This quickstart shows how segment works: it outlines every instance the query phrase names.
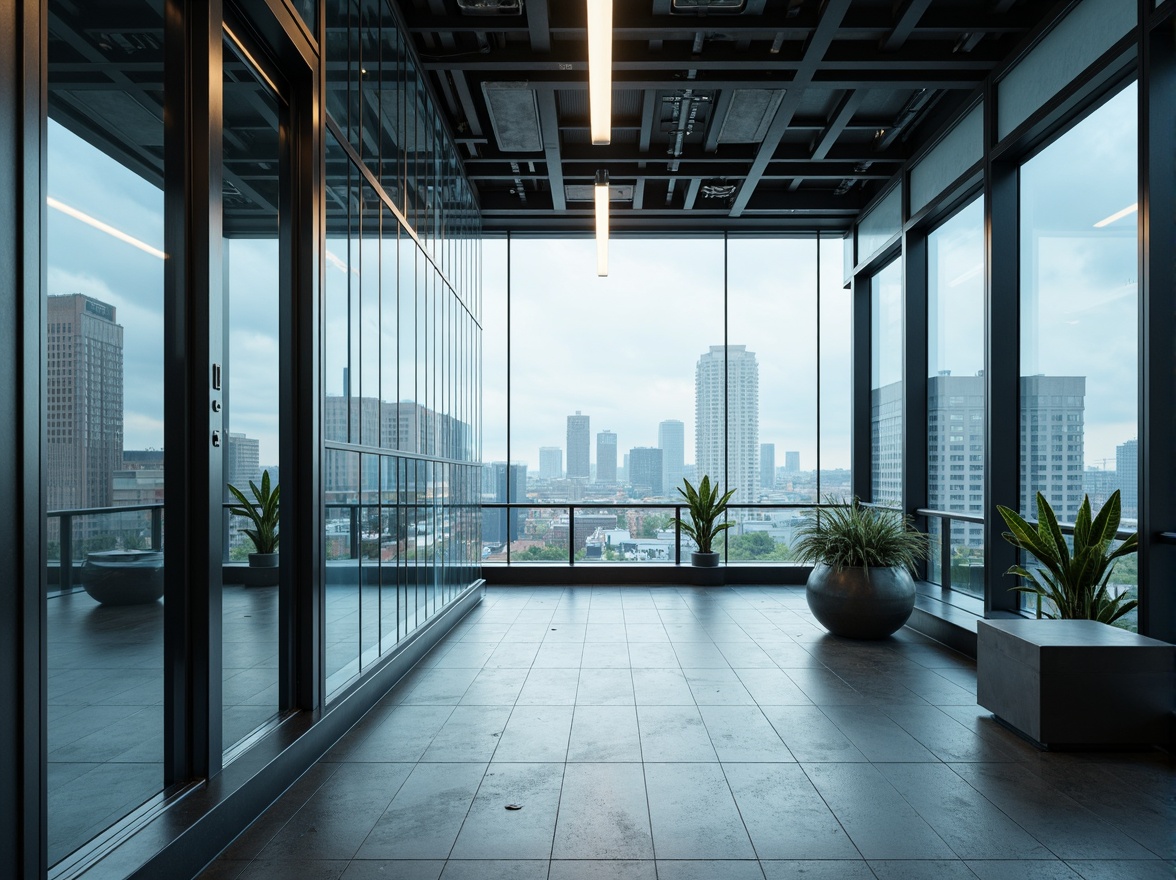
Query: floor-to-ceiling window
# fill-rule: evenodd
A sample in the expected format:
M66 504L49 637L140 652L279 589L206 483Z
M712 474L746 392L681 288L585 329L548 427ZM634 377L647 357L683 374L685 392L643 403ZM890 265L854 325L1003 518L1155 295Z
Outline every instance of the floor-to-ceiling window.
M897 507L901 505L903 472L902 449L903 421L902 417L903 377L903 311L902 262L894 259L870 279L871 437L871 500L876 503Z
M477 227L473 193L457 171L456 153L392 14L384 4L337 0L323 6L328 26L326 102L326 230L323 362L325 621L327 691L334 694L424 624L476 579L479 545L477 538L479 344Z
M618 238L611 242L609 276L596 277L592 239L514 238L489 242L486 285L488 334L484 392L487 431L483 459L483 559L487 562L670 563L693 548L686 537L679 548L672 518L684 477L696 484L704 475L734 491L732 517L738 524L720 545L730 562L787 562L800 508L830 496L842 498L849 492L849 294L844 288L842 238L729 237L680 240Z
M1020 389L1021 511L1036 517L1036 494L1042 493L1061 521L1072 523L1086 494L1096 509L1119 489L1125 526L1133 526L1138 506L1137 321L1138 250L1137 87L1132 83L1023 164L1020 170L1021 272L1020 329ZM1135 560L1119 563L1113 578L1120 589L1134 589Z
M984 495L985 380L984 373L984 248L982 199L976 199L927 235L927 354L928 506L933 509L982 518ZM950 567L951 588L982 596L984 565L982 526L974 521L933 519L928 525L932 538L929 571L933 580L938 576L945 561ZM944 528L951 528L946 560L942 559Z

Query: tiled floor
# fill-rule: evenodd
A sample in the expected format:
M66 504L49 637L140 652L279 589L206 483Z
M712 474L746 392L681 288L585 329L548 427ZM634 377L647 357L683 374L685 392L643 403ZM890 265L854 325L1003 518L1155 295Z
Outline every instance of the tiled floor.
M582 588L558 589L495 588L435 651L201 875L209 880L270 878L459 880L463 878L691 880L1023 878L1027 880L1147 880L1173 877L1176 854L1176 766L1161 753L1041 753L998 726L975 703L974 663L906 629L885 642L859 643L828 637L809 616L802 589Z

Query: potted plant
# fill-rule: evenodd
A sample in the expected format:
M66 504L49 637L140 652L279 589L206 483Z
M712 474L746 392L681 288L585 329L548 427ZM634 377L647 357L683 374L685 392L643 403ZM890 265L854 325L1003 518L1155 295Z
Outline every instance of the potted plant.
M691 554L691 564L700 567L718 567L720 553L713 551L713 540L721 532L732 527L734 523L727 521L717 523L718 519L725 515L728 503L736 490L732 489L720 496L717 482L713 488L708 475L704 475L697 489L687 479L683 479L684 487L678 487L678 491L688 502L691 522L678 518L681 529L695 541L698 549Z
M1009 530L1003 538L1039 563L1039 567L1017 564L1006 570L1023 581L1011 589L1038 597L1037 619L1012 616L977 621L977 702L994 713L995 718L1037 743L1052 746L1169 743L1175 681L1176 646L1110 625L1137 606L1127 594L1113 595L1110 581L1117 560L1137 551L1138 534L1130 534L1115 548L1121 511L1120 493L1116 491L1093 517L1088 495L1077 512L1071 548L1048 501L1038 492L1036 526L1006 506L997 508Z
M911 572L917 563L927 555L927 536L912 529L909 518L894 511L863 506L856 498L851 504L807 511L794 548L798 559L815 564L806 584L806 596L810 609L819 622L835 635L861 639L885 638L904 625L914 608L915 590Z
M239 504L230 507L230 513L250 520L252 527L243 530L252 541L256 552L249 554L249 567L276 570L278 565L279 521L279 501L280 487L276 484L271 487L269 472L265 470L262 476L260 487L251 480L249 486L253 496L252 501L236 486L228 483L227 488Z
M1120 491L1116 490L1093 519L1089 497L1085 497L1076 517L1072 551L1060 528L1054 510L1041 492L1037 493L1038 522L1036 528L1011 508L998 505L998 510L1010 531L1003 533L1004 539L1039 562L1041 567L1034 572L1021 565L1013 565L1005 572L1022 578L1025 582L1011 589L1037 596L1037 618L1093 620L1111 624L1138 605L1125 594L1111 595L1109 582L1117 560L1138 551L1138 534L1134 533L1123 540L1119 547L1112 550L1120 522L1121 508Z

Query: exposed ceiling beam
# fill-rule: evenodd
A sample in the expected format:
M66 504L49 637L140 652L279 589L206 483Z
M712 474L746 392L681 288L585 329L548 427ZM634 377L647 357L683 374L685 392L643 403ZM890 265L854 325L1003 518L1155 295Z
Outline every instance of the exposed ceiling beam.
M841 99L829 120L826 126L813 142L812 160L818 161L826 158L838 139L845 130L857 108L861 103L865 96L864 90L855 90L846 93ZM790 191L796 191L799 187L803 178L797 177L790 186Z
M931 0L902 0L896 9L897 20L893 30L880 42L879 48L884 51L895 51L903 46L914 30L918 22L931 4Z
M525 11L531 47L532 51L545 53L551 50L551 40L547 0L526 0Z
M557 210L566 209L562 163L560 153L557 103L553 92L548 91L537 94L541 131L553 206Z
M731 205L730 216L737 219L747 205L761 176L765 173L780 142L802 100L806 86L811 82L821 61L830 47L850 4L850 0L826 0L820 11L820 23L814 32L805 49L803 66L798 70L794 81L787 91L758 149L757 154L746 179L739 189Z

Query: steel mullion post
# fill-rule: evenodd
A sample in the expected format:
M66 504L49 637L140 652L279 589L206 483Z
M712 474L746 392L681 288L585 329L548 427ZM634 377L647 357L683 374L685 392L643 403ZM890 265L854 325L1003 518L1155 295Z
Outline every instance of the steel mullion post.
M922 230L906 230L903 234L902 256L903 262L903 345L902 510L905 515L927 506L927 466L928 444L927 399L928 278L927 239ZM908 187L904 178L903 192L904 218L908 213ZM916 517L916 527L923 531L927 529L926 517ZM926 577L925 562L920 565Z
M871 277L862 273L856 273L853 280L851 326L851 469L852 495L863 500L872 500L871 383Z
M1019 509L1021 442L1020 419L1020 295L1019 200L1018 167L1008 161L995 162L990 154L996 139L996 87L988 84L984 104L985 169L984 174L985 249L985 489L983 539L986 554L984 599L985 615L1018 611L1017 593L1010 591L1011 582L1003 573L1017 562L1017 551L1002 538L1003 522L996 508L999 504ZM1011 326L1017 329L1012 333L996 331Z
M1138 615L1140 632L1165 641L1176 641L1176 598L1169 587L1176 576L1176 547L1158 541L1159 532L1176 530L1176 468L1171 455L1172 436L1176 436L1176 355L1172 349L1176 333L1176 265L1173 261L1172 245L1176 240L1176 172L1173 167L1176 145L1172 122L1176 115L1176 44L1171 13L1166 21L1153 25L1154 6L1151 0L1140 0L1139 93L1139 240L1140 244L1139 445L1138 527L1140 538L1138 577L1140 605Z
M168 599L164 608L164 783L171 784L218 773L222 762L221 601L221 503L224 476L220 450L212 446L212 431L224 431L220 416L211 410L213 364L218 362L223 319L221 262L222 108L222 11L220 2L200 3L190 0L168 0L165 15L166 71L165 105L170 122L165 131L165 243L170 256L165 268L165 382L172 391L165 399L165 433L169 454L165 459L166 505L169 539L164 549Z
M6 708L0 729L0 876L23 880L44 877L47 869L47 663L45 609L46 522L43 489L44 459L42 401L46 380L45 274L46 116L47 99L46 20L43 4L0 0L0 105L5 123L0 123L0 306L8 318L0 354L0 411L8 427L0 436L0 483L11 509L2 529L6 550L0 570L8 587L0 598L0 691Z

